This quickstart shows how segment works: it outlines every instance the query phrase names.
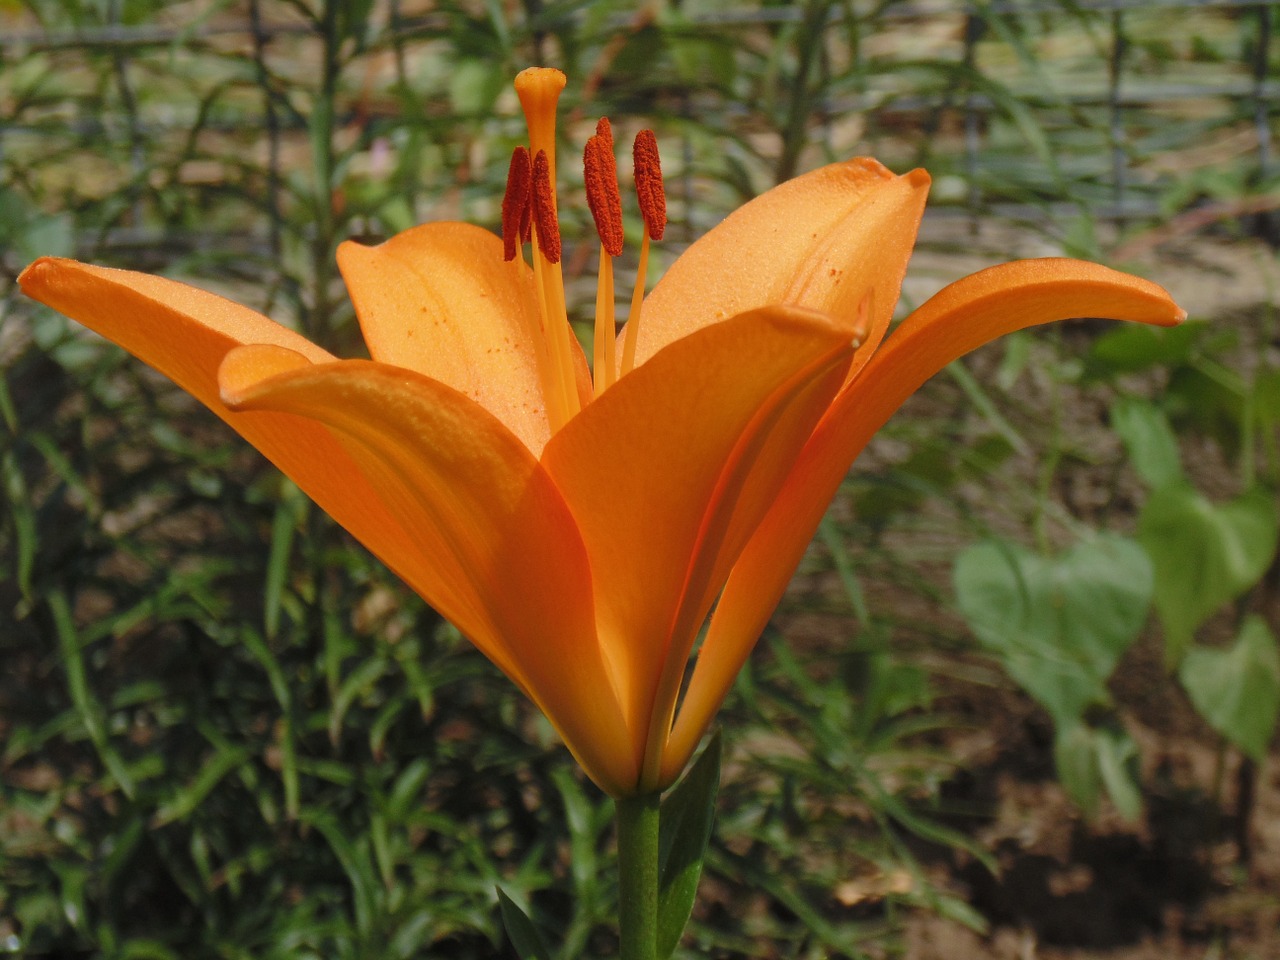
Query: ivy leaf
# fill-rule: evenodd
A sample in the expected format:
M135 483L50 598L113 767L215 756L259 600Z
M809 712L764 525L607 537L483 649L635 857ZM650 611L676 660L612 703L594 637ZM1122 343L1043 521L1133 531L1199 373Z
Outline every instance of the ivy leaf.
M1194 646L1187 653L1180 670L1179 677L1196 708L1207 721L1230 742L1260 763L1265 756L1280 713L1280 656L1276 639L1260 617L1252 616L1246 620L1234 645L1225 649Z
M1150 402L1133 398L1122 398L1112 406L1110 414L1112 426L1123 442L1130 461L1140 477L1151 489L1159 489L1177 482L1183 478L1176 437L1164 413Z
M1005 670L1050 713L1060 730L1079 722L1090 706L1110 703L1105 684L1119 658L1136 638L1145 621L1152 590L1151 563L1136 543L1115 535L1101 535L1053 558L1045 558L1017 545L993 540L967 548L956 561L953 575L959 608L980 642L1000 659Z
M1192 641L1194 632L1210 615L1257 583L1275 557L1280 524L1274 499L1258 488L1226 504L1217 506L1190 486L1178 485L1154 491L1140 514L1138 536L1155 566L1155 604L1166 634L1166 661L1172 666L1179 664Z

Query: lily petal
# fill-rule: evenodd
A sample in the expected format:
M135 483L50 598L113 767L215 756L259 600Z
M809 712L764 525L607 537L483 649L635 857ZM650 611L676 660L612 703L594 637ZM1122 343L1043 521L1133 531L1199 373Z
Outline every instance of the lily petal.
M870 344L878 343L889 323L915 239L930 181L923 169L897 177L872 158L860 158L826 166L781 184L745 204L689 247L669 268L644 303L636 356L637 366L669 343L716 322L771 303L803 306L852 320L871 291L869 325L863 339Z
M454 388L492 413L537 454L546 443L549 431L537 357L530 345L541 340L538 298L531 268L520 259L504 263L502 240L486 230L466 223L447 222L422 225L399 234L375 247L345 241L338 249L338 260L371 355L375 360L410 369Z
M849 329L820 314L789 308L766 308L711 326L675 343L621 379L561 429L548 443L541 461L569 503L591 558L599 636L614 672L637 759L642 756L664 662L682 664L715 592L707 583L718 572L722 577L782 480L791 461L843 380L851 353Z
M405 369L377 362L353 360L314 365L277 347L247 345L229 353L219 373L223 400L235 410L264 411L310 418L333 430L398 525L418 547L417 557L395 571L467 636L535 700L593 779L611 793L634 782L636 776L618 702L609 694L612 682L596 641L588 558L564 499L525 445L496 418L452 388Z
M395 524L343 448L324 427L311 421L280 414L235 415L220 401L216 370L229 350L246 343L271 344L286 348L309 362L324 363L336 358L301 336L254 311L203 290L155 276L44 257L30 265L18 279L24 292L111 340L168 377L205 404L257 448L343 526L394 569L402 569L418 549Z
M1029 326L1076 317L1103 317L1169 326L1185 319L1185 313L1155 284L1090 263L1064 259L1015 261L982 271L947 286L907 318L856 379L843 390L806 445L790 477L739 559L716 608L663 759L664 777L677 775L687 762L782 595L826 509L856 456L903 402L930 377L956 358L995 338Z

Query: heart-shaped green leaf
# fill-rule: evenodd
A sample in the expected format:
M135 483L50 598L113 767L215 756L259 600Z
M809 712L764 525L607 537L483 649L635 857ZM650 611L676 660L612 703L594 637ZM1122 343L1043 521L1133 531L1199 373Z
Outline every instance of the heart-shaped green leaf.
M1111 534L1078 545L1057 558L1045 558L1016 545L991 540L966 549L955 563L954 580L960 610L981 642L1000 659L1007 672L1049 712L1060 729L1078 722L1090 705L1110 702L1105 685L1118 659L1137 636L1144 624L1152 590L1151 565L1141 548L1131 541Z
M1179 485L1156 490L1146 502L1139 519L1139 537L1155 567L1155 604L1166 634L1166 661L1172 666L1181 662L1196 629L1219 608L1254 585L1266 571L1275 555L1280 521L1273 496L1256 489L1225 505L1215 505L1190 486Z
M1235 644L1224 649L1195 646L1188 650L1179 673L1180 679L1200 714L1230 742L1260 762L1265 756L1280 713L1280 657L1276 640L1260 617L1251 616L1246 621Z
M680 782L661 802L659 826L658 958L667 960L675 949L691 914L705 854L711 833L715 803L718 792L721 762L721 736L717 729L706 747Z
M1138 474L1149 487L1158 489L1178 481L1183 477L1176 437L1164 413L1150 402L1133 398L1121 398L1112 407L1110 413L1112 427L1123 441L1131 463Z

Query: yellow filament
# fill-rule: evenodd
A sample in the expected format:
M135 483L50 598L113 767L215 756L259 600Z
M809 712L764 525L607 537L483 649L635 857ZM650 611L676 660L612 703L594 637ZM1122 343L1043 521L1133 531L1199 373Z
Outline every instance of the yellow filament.
M547 275L558 267L548 262L537 244L535 229L535 249L533 260L535 283L539 292L538 299L542 331L539 353L547 357L548 378L544 383L548 417L552 433L557 431L579 410L575 383L571 398L557 331L558 327L567 341L567 323L564 319L564 305L562 289L558 313L552 291L553 286Z
M643 303L650 243L649 231L646 225L643 235L636 280L624 339L622 365L618 376L623 376L633 370Z
M600 253L594 333L594 396L599 397L615 380L615 351L616 331L612 259L602 244Z

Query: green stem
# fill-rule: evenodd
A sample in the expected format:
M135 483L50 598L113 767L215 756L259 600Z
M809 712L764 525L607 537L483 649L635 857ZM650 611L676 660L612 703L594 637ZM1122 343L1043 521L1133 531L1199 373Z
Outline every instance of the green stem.
M619 919L621 943L620 960L657 960L658 859L659 855L659 793L650 793L617 799L616 808L619 872Z

